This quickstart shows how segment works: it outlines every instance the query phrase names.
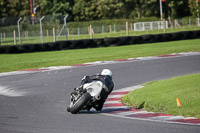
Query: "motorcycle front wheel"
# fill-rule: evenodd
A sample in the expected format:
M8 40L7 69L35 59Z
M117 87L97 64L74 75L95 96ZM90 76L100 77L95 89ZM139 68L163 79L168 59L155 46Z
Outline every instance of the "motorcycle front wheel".
M70 107L70 112L73 114L75 114L79 112L84 106L85 104L86 106L87 102L93 97L88 93L84 93L80 98L76 100L74 104Z

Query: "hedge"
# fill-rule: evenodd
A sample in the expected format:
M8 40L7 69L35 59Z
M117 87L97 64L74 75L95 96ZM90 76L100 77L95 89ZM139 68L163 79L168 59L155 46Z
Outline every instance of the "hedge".
M101 47L118 46L127 45L140 44L151 43L160 42L173 41L191 39L195 39L200 38L200 30L196 31L186 31L173 33L159 34L148 35L134 36L128 36L112 38L91 39L76 40L62 41L53 42L49 43L37 44L30 44L16 45L0 46L0 53L5 53L9 54L18 53L29 53L33 52L50 51L62 50L75 49L92 48Z

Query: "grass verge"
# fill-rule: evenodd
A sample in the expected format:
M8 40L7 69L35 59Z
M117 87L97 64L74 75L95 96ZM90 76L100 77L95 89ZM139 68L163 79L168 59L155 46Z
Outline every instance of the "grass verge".
M200 118L200 73L196 74L195 74L177 77L170 79L166 80L156 81L144 84L145 87L138 90L136 90L130 93L123 97L122 101L128 105L133 107L136 108L141 108L148 111L158 112L162 112L171 114L175 115L188 116ZM179 98L180 102L181 102L182 106L177 106L176 99L177 98Z
M122 46L116 47L91 48L87 49L67 50L60 51L46 52L29 53L23 54L0 54L0 61L1 63L0 68L0 72L4 72L34 68L46 67L51 66L57 66L68 65L84 63L89 62L100 61L131 58L138 57L153 56L165 54L184 52L196 51L200 51L200 39L196 39L192 40L176 41L170 42L156 43L137 45Z

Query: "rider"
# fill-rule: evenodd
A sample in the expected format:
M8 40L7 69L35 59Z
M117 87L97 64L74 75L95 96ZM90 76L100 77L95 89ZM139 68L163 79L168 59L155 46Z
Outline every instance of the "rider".
M79 90L79 91L83 89L83 85L86 83L90 83L94 80L98 80L102 82L103 84L103 88L100 95L101 95L101 97L97 102L97 103L93 105L94 106L88 108L88 112L92 107L94 108L98 111L101 111L103 107L103 105L108 96L112 91L114 86L114 84L112 80L112 74L111 70L107 69L103 69L101 73L102 74L98 74L90 76L84 76L81 82L80 87L76 88L75 91ZM77 92L73 92L71 93L75 93Z

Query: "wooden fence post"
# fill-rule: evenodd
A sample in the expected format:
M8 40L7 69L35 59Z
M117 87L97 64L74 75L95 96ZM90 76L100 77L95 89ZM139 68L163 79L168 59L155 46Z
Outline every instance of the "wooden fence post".
M14 29L13 33L14 37L14 45L16 45L16 33Z
M25 31L25 39L28 39L28 31Z
M48 39L49 36L49 32L47 28L46 33Z
M110 31L111 34L112 32L112 25L109 25Z
M126 36L130 35L129 34L128 23L128 22L126 22Z
M88 28L88 33L90 36L90 25Z
M196 24L198 27L198 18L196 18Z
M133 31L133 25L134 24L130 23L131 31Z
M90 39L92 39L93 38L94 32L91 24L89 27L89 29Z
M55 28L53 28L53 40L55 43L56 39L55 32Z
M167 20L163 19L163 24L164 28L163 26L164 32L165 34L166 32L166 21Z
M173 20L175 21L175 25L176 29L178 26L180 28L181 27L177 20L178 19Z
M78 34L78 38L80 34L80 28L78 26L77 30Z
M104 25L102 25L102 36L104 33Z

